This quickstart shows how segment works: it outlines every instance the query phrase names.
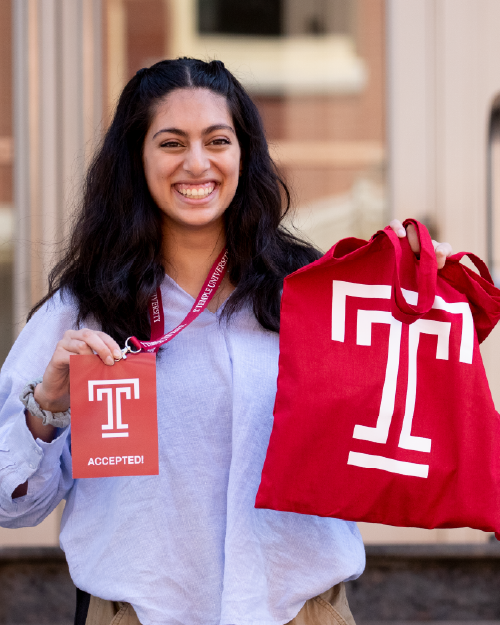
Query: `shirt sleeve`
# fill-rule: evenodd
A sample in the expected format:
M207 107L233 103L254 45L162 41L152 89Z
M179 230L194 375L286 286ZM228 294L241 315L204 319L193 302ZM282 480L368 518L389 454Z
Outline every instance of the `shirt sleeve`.
M19 396L25 385L43 374L58 342L67 330L75 327L75 308L69 296L64 301L57 294L35 314L20 334L2 368L0 375L0 526L14 528L37 525L52 512L69 491L73 484L70 447L70 426L58 430L55 439L50 443L34 439L26 424L24 409ZM28 490L25 496L12 499L14 489L28 480Z

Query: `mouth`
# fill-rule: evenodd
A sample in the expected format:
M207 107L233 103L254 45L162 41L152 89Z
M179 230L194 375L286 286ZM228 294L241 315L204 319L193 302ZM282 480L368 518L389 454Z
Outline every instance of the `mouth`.
M187 183L178 183L173 185L174 189L185 198L192 200L202 200L206 199L214 193L219 184L213 181L201 184Z

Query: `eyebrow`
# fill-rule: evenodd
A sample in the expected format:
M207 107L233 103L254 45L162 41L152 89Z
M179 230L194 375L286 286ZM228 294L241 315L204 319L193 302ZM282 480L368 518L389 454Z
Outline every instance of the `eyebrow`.
M202 131L202 135L206 135L218 130L228 130L235 135L234 129L230 126L226 124L216 124L211 126L210 126ZM184 137L188 137L188 133L180 129L173 127L169 128L161 129L155 133L152 139L155 139L159 134L163 133L167 133L174 134Z

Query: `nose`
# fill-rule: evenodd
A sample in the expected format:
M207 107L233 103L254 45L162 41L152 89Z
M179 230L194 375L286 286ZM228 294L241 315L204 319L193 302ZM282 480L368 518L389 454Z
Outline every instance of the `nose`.
M205 173L210 167L210 161L201 143L192 143L186 153L183 166L185 171L196 177L198 177Z

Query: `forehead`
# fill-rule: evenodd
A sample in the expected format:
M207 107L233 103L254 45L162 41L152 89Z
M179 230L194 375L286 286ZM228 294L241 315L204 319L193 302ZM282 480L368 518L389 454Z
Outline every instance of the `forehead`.
M148 133L155 132L164 127L174 127L188 132L202 129L217 124L226 124L234 126L231 114L225 97L208 89L198 88L194 89L177 89L171 92L156 105Z

